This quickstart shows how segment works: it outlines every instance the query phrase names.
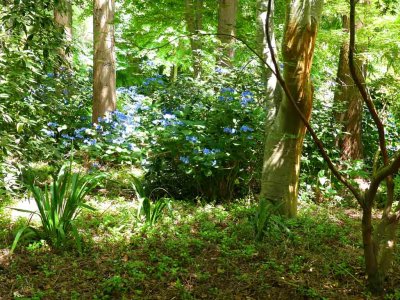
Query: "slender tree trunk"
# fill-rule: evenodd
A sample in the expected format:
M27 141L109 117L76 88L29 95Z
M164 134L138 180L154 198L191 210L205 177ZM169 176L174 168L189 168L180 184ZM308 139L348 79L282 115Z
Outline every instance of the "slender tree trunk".
M237 0L219 0L218 21L218 37L221 43L221 47L219 49L218 65L228 68L232 67L232 60L234 56L234 45L235 39L230 36L236 36L236 24L238 4Z
M341 124L344 135L338 142L341 149L342 157L343 160L354 160L362 158L362 132L361 127L363 108L363 101L359 91L352 78L350 73L348 56L349 52L349 44L348 39L345 39L341 47L340 52L337 80L337 88L335 92L334 101L340 112L336 114L337 123ZM343 28L346 33L349 29L349 18L345 14L343 17ZM360 79L364 77L361 72L362 64L361 60L357 60L356 64L359 68Z
M201 51L202 49L202 43L199 34L203 26L202 22L203 10L203 0L185 0L185 16L187 25L187 29L190 35L190 40L192 55L192 59L193 75L195 79L201 77L202 69L201 63L202 61Z
M291 217L296 216L297 208L298 185L300 166L300 160L306 128L291 101L284 95L277 115L266 139L263 165L260 197L270 201L278 207L281 214ZM313 91L310 74L318 25L322 10L323 0L317 0L312 2L308 0L292 0L287 2L287 14L282 49L284 68L284 79L292 96L296 101L304 116L309 120L311 114Z
M170 72L170 77L169 75L170 82L175 82L177 80L178 74L178 66L177 64L173 64L171 67Z
M277 52L276 41L274 33L274 2L271 3L271 8L270 17L267 25L267 14L268 0L258 0L257 5L257 22L258 26L257 31L257 44L259 47L258 51L266 63L274 70L274 66L272 60L271 53L268 46L266 32L267 27L271 38L271 42L275 55ZM266 122L267 132L269 132L269 128L277 114L282 97L282 92L276 78L271 69L267 68L263 62L261 65L265 89L265 99L264 101L267 112Z
M69 48L72 42L72 3L68 0L60 0L54 10L54 22L60 29L63 33L64 37L64 43L65 47L60 48L58 51L60 59L59 66L68 67L72 64L72 53Z
M93 90L93 108L92 119L93 123L98 123L98 118L103 116L108 112L116 110L116 70L115 65L116 61L115 56L114 25L115 0L94 0L93 24L94 36L94 52L93 63L94 67Z

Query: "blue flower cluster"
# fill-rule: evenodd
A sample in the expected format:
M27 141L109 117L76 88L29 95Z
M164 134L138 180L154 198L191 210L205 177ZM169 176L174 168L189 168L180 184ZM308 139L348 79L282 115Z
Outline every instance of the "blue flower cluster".
M254 101L253 94L249 91L244 91L243 93L242 91L241 98L241 105L243 106L247 106L249 103Z
M185 137L186 141L188 141L192 143L196 143L198 142L198 138L194 136L187 136Z
M237 130L234 128L228 127L224 127L223 130L224 133L233 134L237 133ZM244 132L253 132L254 130L254 129L246 125L244 125L240 127L239 131Z
M151 77L146 79L143 83L144 86L147 86L153 83L158 83L156 84L164 85L164 81L162 80L162 76L160 75L155 76L157 77Z
M164 112L160 119L156 119L152 121L152 124L156 125L160 125L164 127L171 126L171 125L184 126L184 123L177 118L176 115L173 114L169 112L165 112L164 110Z

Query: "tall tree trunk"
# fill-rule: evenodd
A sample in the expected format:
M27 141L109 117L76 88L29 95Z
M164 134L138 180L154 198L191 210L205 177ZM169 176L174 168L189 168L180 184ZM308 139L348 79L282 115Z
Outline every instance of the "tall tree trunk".
M201 77L202 69L201 65L202 59L201 55L202 45L201 39L198 33L202 30L203 24L202 25L203 5L203 0L185 0L185 16L187 25L187 29L190 35L190 40L192 55L192 59L193 75L195 79Z
M93 63L94 67L93 88L93 103L92 122L97 123L99 117L103 117L108 112L114 111L116 108L116 80L114 28L114 20L115 0L94 0L93 24L94 36L94 52Z
M276 48L276 42L274 32L274 1L271 2L271 6L270 17L267 25L267 16L268 0L257 0L257 22L258 26L257 31L257 44L259 48L258 51L264 61L261 65L265 89L265 99L264 101L267 112L266 127L268 128L267 133L274 118L276 117L282 97L281 89L274 74L271 69L274 69L271 53L268 46L267 40L266 29L268 28L271 38L271 43L275 54L277 53ZM266 67L265 62L272 68L270 69Z
M221 43L221 47L219 49L218 65L229 68L232 66L232 60L234 56L234 44L235 40L232 36L236 36L236 24L238 4L237 0L219 0L218 21L218 37Z
M69 48L72 42L72 3L68 0L60 0L54 9L54 22L60 29L63 33L64 37L64 47L60 48L58 51L60 59L59 66L70 67L72 60L72 54Z
M348 56L349 52L349 42L347 37L341 45L337 78L337 88L335 92L334 101L340 112L336 113L336 120L341 126L344 136L337 141L341 149L341 155L343 160L354 160L362 158L362 134L361 125L362 119L363 101L359 91L352 78L350 73ZM343 21L343 28L346 33L349 29L349 17L345 15L342 17ZM362 63L359 59L355 62L359 69L360 77L361 78L365 77L361 74Z
M297 208L298 185L300 166L300 160L306 128L290 100L284 95L277 115L266 139L265 146L260 198L266 199L276 205L281 214L291 217L296 216ZM310 77L310 73L318 25L322 10L323 0L292 0L287 2L287 14L282 49L284 68L283 75L289 90L305 117L309 120L311 114L313 93L312 83Z

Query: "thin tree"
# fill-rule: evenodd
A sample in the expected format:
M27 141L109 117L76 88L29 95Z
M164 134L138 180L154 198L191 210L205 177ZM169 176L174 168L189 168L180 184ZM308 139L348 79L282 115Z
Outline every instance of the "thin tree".
M202 48L202 44L201 39L199 34L203 27L203 0L185 0L185 16L187 27L188 32L190 36L190 42L191 46L192 58L193 78L197 78L201 77L202 69L202 58L201 54Z
M114 111L116 108L116 68L114 30L114 22L115 0L94 0L93 22L94 38L93 75L93 101L92 122L97 123L99 117L103 117L108 112Z
M70 48L71 46L73 34L72 27L72 5L71 1L67 0L61 0L55 5L54 12L54 21L56 25L60 30L62 34L64 41L63 46L59 48L58 52L60 61L59 65L67 68L71 66L72 60L72 52Z
M350 73L349 62L349 40L347 36L346 37L342 44L340 51L337 78L337 87L335 91L334 100L335 105L337 108L335 115L337 121L341 126L341 130L344 134L338 139L337 143L341 150L341 156L343 160L352 160L361 159L363 150L362 143L362 124L363 102L362 98L358 89L354 82ZM342 18L343 29L345 33L349 34L349 19L348 15L343 15ZM363 78L362 72L363 66L361 59L356 59L356 63L359 74L359 79Z
M234 43L235 41L234 36L236 36L236 24L237 16L238 4L237 0L219 0L218 17L218 28L217 35L220 41L221 45L218 50L219 52L217 60L217 64L222 67L229 68L232 66L232 60L234 57L235 52Z

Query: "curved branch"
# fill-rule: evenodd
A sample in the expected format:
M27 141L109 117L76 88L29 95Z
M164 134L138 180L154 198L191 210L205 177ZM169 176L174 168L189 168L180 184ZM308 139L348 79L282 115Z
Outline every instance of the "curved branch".
M355 6L356 0L350 0L350 32L349 55L349 67L351 74L352 78L358 89L375 123L378 130L379 138L379 143L383 159L384 165L388 165L389 161L388 151L387 151L385 135L384 129L384 125L380 119L377 111L368 91L362 83L356 71L356 67L354 62L355 44Z

